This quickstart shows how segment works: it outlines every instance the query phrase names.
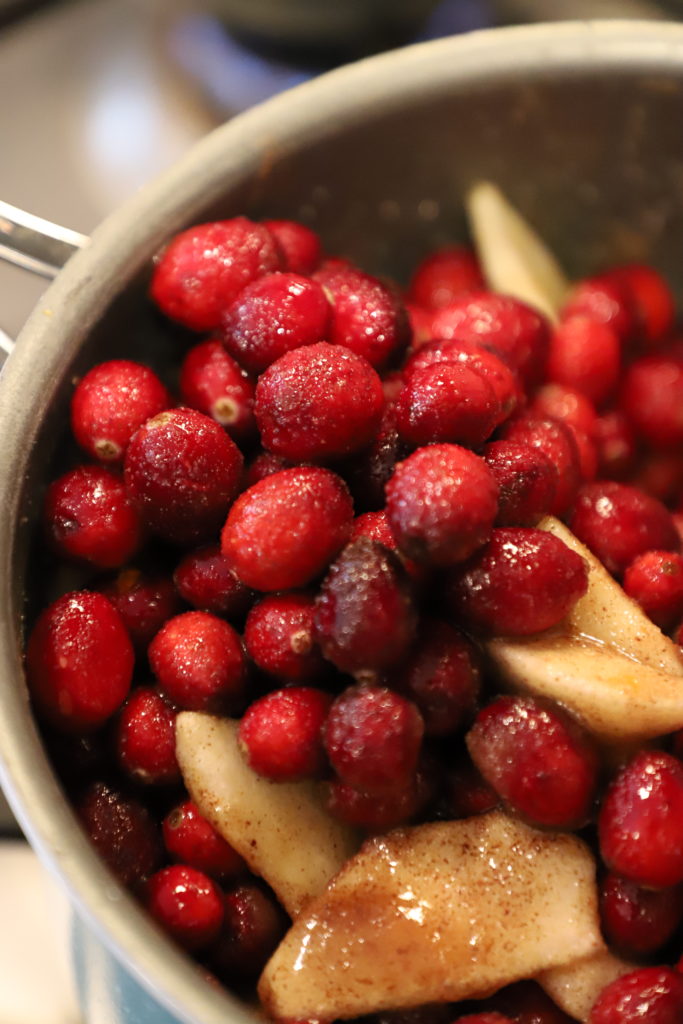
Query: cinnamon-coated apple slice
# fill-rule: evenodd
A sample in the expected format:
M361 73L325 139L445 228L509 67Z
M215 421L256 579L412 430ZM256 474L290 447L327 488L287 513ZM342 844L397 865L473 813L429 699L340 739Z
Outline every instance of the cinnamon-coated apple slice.
M636 969L637 965L618 958L605 948L592 956L578 960L568 965L552 968L539 974L535 979L559 1007L572 1017L580 1021L587 1021L592 1007L603 988L619 977Z

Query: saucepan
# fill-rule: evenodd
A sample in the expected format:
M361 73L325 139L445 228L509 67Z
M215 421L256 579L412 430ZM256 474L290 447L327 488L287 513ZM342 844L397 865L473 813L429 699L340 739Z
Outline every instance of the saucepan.
M161 352L165 334L145 298L152 257L171 234L194 222L239 214L303 219L321 233L327 252L344 254L375 274L389 271L400 279L431 246L463 236L462 194L475 179L485 177L498 183L558 254L571 274L588 273L611 261L645 259L667 273L680 294L683 285L683 27L665 23L609 21L502 29L412 46L343 68L276 98L227 124L198 144L179 164L120 208L66 264L29 319L3 371L0 386L0 682L0 770L14 813L40 856L65 886L87 945L80 945L77 963L90 1021L204 1024L247 1021L250 1009L212 986L156 930L106 871L80 830L46 757L28 702L21 657L23 623L37 579L33 545L44 482L64 443L71 381L91 363L116 354L145 359Z

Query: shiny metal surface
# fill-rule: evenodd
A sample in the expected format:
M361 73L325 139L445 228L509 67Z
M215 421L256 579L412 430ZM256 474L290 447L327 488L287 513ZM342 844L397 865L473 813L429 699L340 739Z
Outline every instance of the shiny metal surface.
M87 236L67 228L55 224L0 200L0 258L8 262L45 277L51 278L55 277L75 251L85 246L88 240Z

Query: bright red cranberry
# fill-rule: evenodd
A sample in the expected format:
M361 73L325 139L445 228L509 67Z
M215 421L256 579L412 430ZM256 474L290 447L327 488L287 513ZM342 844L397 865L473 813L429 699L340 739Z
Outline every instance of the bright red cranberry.
M677 758L661 751L643 750L622 768L611 784L603 800L598 823L602 857L610 869L642 886L657 888L676 885L683 881L683 766Z
M162 824L163 839L169 855L174 861L184 863L218 880L225 880L239 876L247 870L244 860L222 836L217 832L192 801L187 800L176 807L167 815Z
M105 468L97 466L79 466L53 481L47 490L43 511L43 520L46 537L55 551L64 557L76 559L102 569L119 567L135 555L143 540L143 528L139 513L130 502L122 479Z
M648 344L656 343L667 336L673 327L675 318L675 302L670 287L661 274L653 268L644 264L631 264L611 269L606 276L624 286L629 295L636 314L637 323L640 333Z
M322 584L316 603L315 623L316 635L324 656L343 672L369 674L379 672L398 663L408 651L416 633L416 613L407 574L399 558L381 545L366 538L361 538L347 545L332 565Z
M269 272L280 269L282 257L278 244L268 229L243 217L237 217L229 220L206 223L192 227L175 236L157 258L150 289L151 298L167 316L194 330L205 331L218 327L223 313L240 291L251 281Z
M384 397L380 378L366 360L340 345L323 342L290 351L272 364L259 379L256 390L255 413L264 447L292 461L328 461L360 451L375 438L380 426L384 405Z
M254 594L235 575L228 560L222 553L218 544L204 546L188 553L177 566L174 575L174 581L179 594L186 602L196 609L224 617L230 620L238 619L246 612L253 600Z
M464 745L451 762L444 767L441 801L444 816L446 820L466 818L487 812L497 806L500 802L498 794L483 777L472 761Z
M581 826L590 818L597 787L598 758L587 734L580 725L558 707L531 697L499 697L479 712L466 740L472 759L483 776L510 807L536 825L566 829Z
M161 853L161 845L157 828L143 804L134 798L130 798L101 782L97 782L90 785L76 805L77 814L90 840L109 868L125 886L130 886L148 876L158 867Z
M359 511L381 509L385 503L385 486L393 473L401 451L401 444L395 424L394 406L386 406L378 432L375 438L367 448L344 463L344 474L352 494L356 507Z
M314 599L310 594L295 591L266 596L252 607L245 624L244 639L247 654L258 667L269 674L281 680L302 682L314 679L324 673L324 660L314 638Z
M404 787L380 796L363 792L339 780L329 782L326 808L334 817L348 825L370 832L383 832L410 822L419 811L423 803L423 797L418 778Z
M319 282L295 273L275 273L261 277L244 288L226 311L222 323L222 338L227 351L250 372L260 373L287 352L299 347L317 343L328 338L331 315L331 306Z
M240 722L239 733L240 746L250 767L258 774L277 782L294 781L321 775L326 763L322 737L322 729L333 698L323 691L310 687L296 686L270 692L250 705Z
M498 528L493 531L491 539L473 558L454 574L451 585L451 599L455 611L475 630L494 635L527 635L542 631L560 622L587 588L587 570L584 560L560 540L547 532L531 528Z
M152 687L142 687L133 691L123 706L117 723L115 739L116 751L119 763L126 773L136 781L151 785L168 785L179 781L180 773L175 754L175 725L176 713Z
M485 286L483 275L475 253L466 246L445 246L430 253L419 263L412 276L408 291L408 297L411 302L429 309L438 309L448 305L462 296L472 292L481 291Z
M266 591L303 587L321 574L347 540L353 516L352 502L344 481L328 470L317 467L298 467L272 474L243 492L231 508L222 533L222 551L232 568L247 586Z
M683 1017L683 977L669 967L644 967L620 977L604 988L590 1012L589 1024L679 1024Z
M403 352L410 339L410 328L408 318L399 295L376 278L350 267L320 268L313 277L327 290L332 306L332 317L330 330L327 339L332 344L344 346L365 359L376 369L381 369Z
M396 407L396 425L401 439L409 444L422 445L434 442L451 442L478 448L491 434L501 419L501 406L491 386L483 376L466 365L455 363L439 363L411 372L397 400Z
M171 578L160 574L147 573L135 568L127 568L120 571L115 578L101 587L101 591L111 602L119 614L129 633L136 651L145 651L153 637L167 620L180 611L180 602Z
M599 475L603 478L623 480L629 476L635 465L637 456L637 444L634 432L626 416L618 410L610 410L597 417L593 434L598 456Z
M573 289L561 313L561 321L567 321L576 317L585 318L610 328L623 344L632 341L637 325L637 315L630 290L610 272L581 280Z
M222 934L211 955L211 966L222 979L234 985L256 980L287 929L288 923L285 915L273 896L254 883L244 883L227 892L224 897L224 924Z
M218 938L223 924L224 912L222 894L214 882L206 874L186 865L173 865L162 869L147 880L144 897L146 907L155 919L174 940L189 951L199 951L209 946Z
M654 954L671 938L683 918L683 890L681 886L659 890L645 889L613 873L608 873L600 884L600 914L603 933L608 943L627 958L637 958Z
M676 355L661 354L643 357L632 364L626 371L621 392L621 407L637 433L656 447L673 448L683 443L683 359Z
M620 576L637 556L649 550L677 551L680 546L678 534L670 514L662 504L638 489L613 481L597 481L583 486L579 492L569 523L576 536L591 549L611 573Z
M548 380L577 390L597 405L603 404L615 389L621 369L621 342L615 331L607 325L585 317L575 316L560 323L551 334L546 370Z
M270 452L260 452L252 461L246 469L244 480L244 484L245 488L249 487L268 476L287 468L291 468L291 463L287 460L280 456Z
M354 788L370 794L382 795L409 786L415 775L424 729L420 714L412 702L385 688L377 687L351 686L335 699L324 727L325 747L332 766L341 780Z
M169 408L172 403L166 388L154 373L146 366L127 360L111 360L95 366L78 382L73 395L71 406L71 427L77 443L92 456L102 461L116 463L122 462L126 448L133 434L146 420Z
M527 444L510 441L498 441L487 445L482 454L499 489L498 512L496 518L496 526L535 526L539 520L549 513L554 504L558 478L558 471L548 456L540 449Z
M556 1005L535 981L521 981L505 987L497 992L486 1002L497 1010L510 1017L517 1024L573 1024L574 1020L562 1011Z
M251 439L257 433L253 409L255 386L247 374L226 351L219 340L208 340L192 347L188 352L181 366L179 384L181 397L185 404L216 420L238 444Z
M581 482L580 456L574 432L565 423L547 418L541 419L526 415L503 425L501 439L529 445L540 450L548 457L557 469L558 475L555 498L550 511L557 516L563 516L574 502Z
M577 390L562 384L552 383L543 386L537 391L529 408L530 415L539 418L549 418L559 420L576 430L580 431L592 438L596 428L597 415L594 405L586 395Z
M63 595L42 612L33 629L27 645L27 671L29 688L35 704L42 715L62 731L83 733L96 729L116 712L127 696L132 678L134 659L132 644L122 620L111 603L102 594L85 591L76 591Z
M228 623L209 613L201 611L190 611L177 616L167 622L155 637L149 647L148 654L151 667L165 695L177 706L184 709L230 713L240 707L244 697L246 665L240 637Z
M388 518L401 552L410 558L437 566L453 565L467 558L489 538L498 509L498 488L492 473L483 459L468 450L452 444L437 444L419 449L398 465L386 488Z
M361 537L366 537L381 544L386 548L397 553L401 559L408 574L417 582L421 581L424 576L424 569L411 560L406 558L399 552L396 540L390 526L387 514L385 509L374 511L369 511L358 516L354 519L349 540L353 541Z
M408 301L404 303L412 334L412 348L416 349L428 343L432 339L431 327L433 316L433 311Z
M683 557L675 552L667 551L648 551L638 556L625 570L623 584L625 592L638 603L653 622L665 631L670 630L683 616Z
M299 274L310 274L316 269L320 262L322 253L320 239L315 232L303 224L295 221L279 219L263 220L263 225L269 230L276 240L284 256L285 269Z
M166 412L148 421L133 437L126 453L124 476L129 495L149 526L164 538L176 543L189 544L208 539L220 526L240 484L243 461L239 449L215 421L194 410L178 409Z

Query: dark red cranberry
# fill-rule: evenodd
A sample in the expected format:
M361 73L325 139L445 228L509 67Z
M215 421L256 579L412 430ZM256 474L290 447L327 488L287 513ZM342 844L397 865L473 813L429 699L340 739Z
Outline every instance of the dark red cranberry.
M638 434L656 447L671 448L678 446L683 442L683 359L676 354L669 355L665 353L660 355L650 355L637 360L626 371L621 391L621 407L627 416L630 423Z
M302 587L321 574L347 540L353 516L353 507L347 487L341 479L327 469L315 467L298 467L272 474L242 493L231 509L222 533L222 551L232 568L247 586L266 591Z
M470 248L463 246L445 246L431 252L419 263L412 276L408 290L408 297L411 302L429 309L437 309L448 305L462 296L472 292L481 291L485 286L483 275L475 253Z
M683 557L679 554L669 551L648 551L638 556L625 570L623 584L625 592L641 606L650 619L666 632L683 619Z
M152 371L145 366L128 360L112 360L93 367L76 385L71 404L71 427L77 443L92 456L102 461L117 463L122 462L130 438L145 421L168 408L172 403L166 388Z
M209 613L201 611L190 611L177 616L167 622L155 637L149 647L148 654L151 667L164 693L174 704L183 709L230 713L241 707L244 696L246 665L240 637L228 623Z
M166 539L176 543L189 544L207 539L217 531L240 484L243 460L238 448L221 427L212 419L194 410L179 409L166 412L148 421L133 437L126 452L124 475L129 496L150 528Z
M119 614L128 631L137 651L145 651L153 637L167 620L180 611L180 602L171 578L163 575L147 573L135 568L127 568L120 571L115 578L102 586L101 591L111 602Z
M521 981L510 985L506 986L487 1001L497 1010L508 1016L517 1024L573 1024L575 1018L571 1018L559 1008L535 981Z
M422 804L419 782L416 778L404 788L397 789L381 796L365 793L339 780L334 780L329 783L326 805L329 813L349 826L371 832L383 832L407 823L414 819Z
M407 574L399 558L380 544L364 537L347 545L333 564L323 582L316 604L315 622L316 636L324 656L343 672L367 675L382 671L396 664L405 656L415 637L417 618Z
M443 816L446 820L466 818L487 812L497 806L500 802L498 794L483 777L472 761L464 744L451 762L444 766L443 781L443 790L440 801L443 811Z
M454 363L438 363L410 372L396 402L395 422L401 439L409 444L422 445L434 442L451 442L477 448L489 437L501 419L501 406L492 387L484 377L466 364Z
M600 884L600 914L603 933L608 943L627 958L637 958L654 954L671 938L683 918L683 890L681 886L659 890L645 889L613 873L608 873Z
M245 472L244 483L245 488L249 487L270 475L283 469L291 468L291 463L282 457L271 452L260 452L247 467Z
M379 429L375 438L368 447L345 463L343 472L359 511L381 509L385 503L385 486L393 473L400 454L401 446L395 423L394 406L386 406Z
M582 486L568 523L576 536L591 549L611 573L620 576L637 556L649 550L677 551L680 546L678 534L670 514L662 504L638 489L613 481L599 481Z
M667 505L676 505L683 492L683 459L678 451L647 452L632 477L630 482L653 497Z
M163 839L169 855L174 861L184 863L212 877L221 881L239 876L247 870L244 860L222 836L217 832L192 801L187 800L175 808L167 815L162 824Z
M632 341L637 325L637 317L632 296L628 288L611 273L607 273L584 279L575 285L561 313L561 321L567 321L576 317L585 318L607 327L615 333L621 342L626 343Z
M244 883L227 892L224 897L224 924L222 934L216 947L212 950L211 965L221 979L233 985L243 985L256 980L287 929L287 918L275 899L256 884Z
M453 1015L450 1004L442 1003L434 1003L406 1009L391 1011L383 1011L373 1016L376 1024L450 1024Z
M158 867L161 853L161 845L157 828L143 804L137 800L126 796L103 783L97 782L90 785L76 805L76 811L85 831L100 856L123 885L130 886L148 876Z
M592 481L597 477L598 467L598 454L597 447L593 440L586 434L570 425L568 425L574 437L577 449L579 461L579 467L581 478L585 481Z
M615 390L621 367L621 340L610 326L584 316L575 316L560 323L551 334L546 370L548 380L575 389L586 396L597 405L603 404Z
M324 661L314 638L314 598L305 592L286 592L280 594L268 595L252 607L245 624L244 641L247 653L258 667L278 679L301 682L315 679L324 672Z
M152 687L142 687L133 691L123 706L117 723L115 740L118 762L127 774L136 781L151 785L164 785L176 783L181 777L175 754L175 725L176 713Z
M666 337L673 327L675 318L675 302L670 288L662 275L652 267L644 264L631 264L615 268L608 272L607 277L623 286L629 294L632 305L635 311L637 324L640 334L648 344L656 343Z
M498 510L496 520L497 526L535 526L539 520L549 513L554 504L558 478L558 471L548 456L540 449L527 444L510 441L498 441L487 445L482 454L499 488Z
M53 481L47 490L43 511L43 520L46 537L55 551L64 557L76 559L102 569L118 567L134 556L143 541L143 528L139 513L130 502L122 480L107 469L97 466L79 466Z
M581 482L580 454L574 433L565 423L547 418L540 419L526 415L503 425L500 437L504 440L529 445L542 451L551 461L557 470L558 476L554 502L551 511L554 515L563 516L574 502Z
M196 225L175 236L157 258L150 291L152 299L167 316L197 331L211 330L219 326L223 312L243 288L252 280L281 267L282 255L275 238L265 226L257 224L244 217Z
M407 788L414 778L424 730L422 719L415 705L400 695L381 687L351 686L336 698L330 710L324 729L325 747L332 766L341 780L354 788L369 794L381 795Z
M529 413L536 418L549 418L559 420L592 438L596 428L597 414L594 405L586 395L575 389L559 383L551 383L543 386L537 391L529 408Z
M279 219L263 220L263 225L269 230L276 240L284 256L285 269L300 274L309 274L313 272L321 261L321 243L317 234L307 226L295 221Z
M452 444L437 444L419 449L398 465L386 488L388 518L401 552L417 561L439 566L453 565L467 558L489 538L498 509L498 490L493 474L483 459L468 450Z
M599 475L603 478L623 480L631 473L635 466L637 454L637 444L634 432L626 416L618 410L610 410L597 417L593 434L598 456Z
M297 686L270 692L250 705L241 720L239 730L239 743L249 765L258 774L277 782L293 781L320 776L326 764L322 738L322 728L333 698L323 691L310 687Z
M486 780L512 809L536 825L566 829L582 826L590 817L596 792L599 761L596 752L583 728L559 708L534 698L505 696L499 698L479 712L467 738L467 746L473 761Z
M328 461L354 453L368 445L378 433L384 406L384 397L381 382L377 374L366 360L340 345L322 342L289 352L272 364L259 379L256 390L255 413L264 447L292 461Z
M85 591L75 591L64 595L42 612L33 629L27 645L27 672L29 689L38 711L61 731L83 733L96 729L117 711L127 696L132 678L134 659L132 644L122 620L111 603L102 594Z
M253 409L255 386L244 369L227 353L219 340L208 340L192 347L188 352L181 366L179 384L181 397L185 404L216 420L236 442L242 443L250 440L257 433Z
M228 560L222 553L218 544L204 546L188 553L177 566L174 575L174 581L180 597L194 608L231 619L239 618L245 613L252 602L254 595L235 575Z
M222 894L214 882L206 874L186 865L173 865L162 869L148 879L145 889L144 900L146 907L154 918L172 938L187 950L195 952L210 946L219 936L223 924L224 912Z
M503 1015L495 1011L485 1011L480 1013L468 1014L455 1018L454 1024L515 1024L512 1018Z
M603 989L590 1013L589 1024L656 1024L679 1024L683 1017L683 976L668 967L644 967L620 977Z
M455 571L451 583L451 599L455 611L475 630L494 635L527 635L542 631L560 622L587 589L587 569L583 559L552 534L532 528L498 528L493 530L491 540L460 569Z

